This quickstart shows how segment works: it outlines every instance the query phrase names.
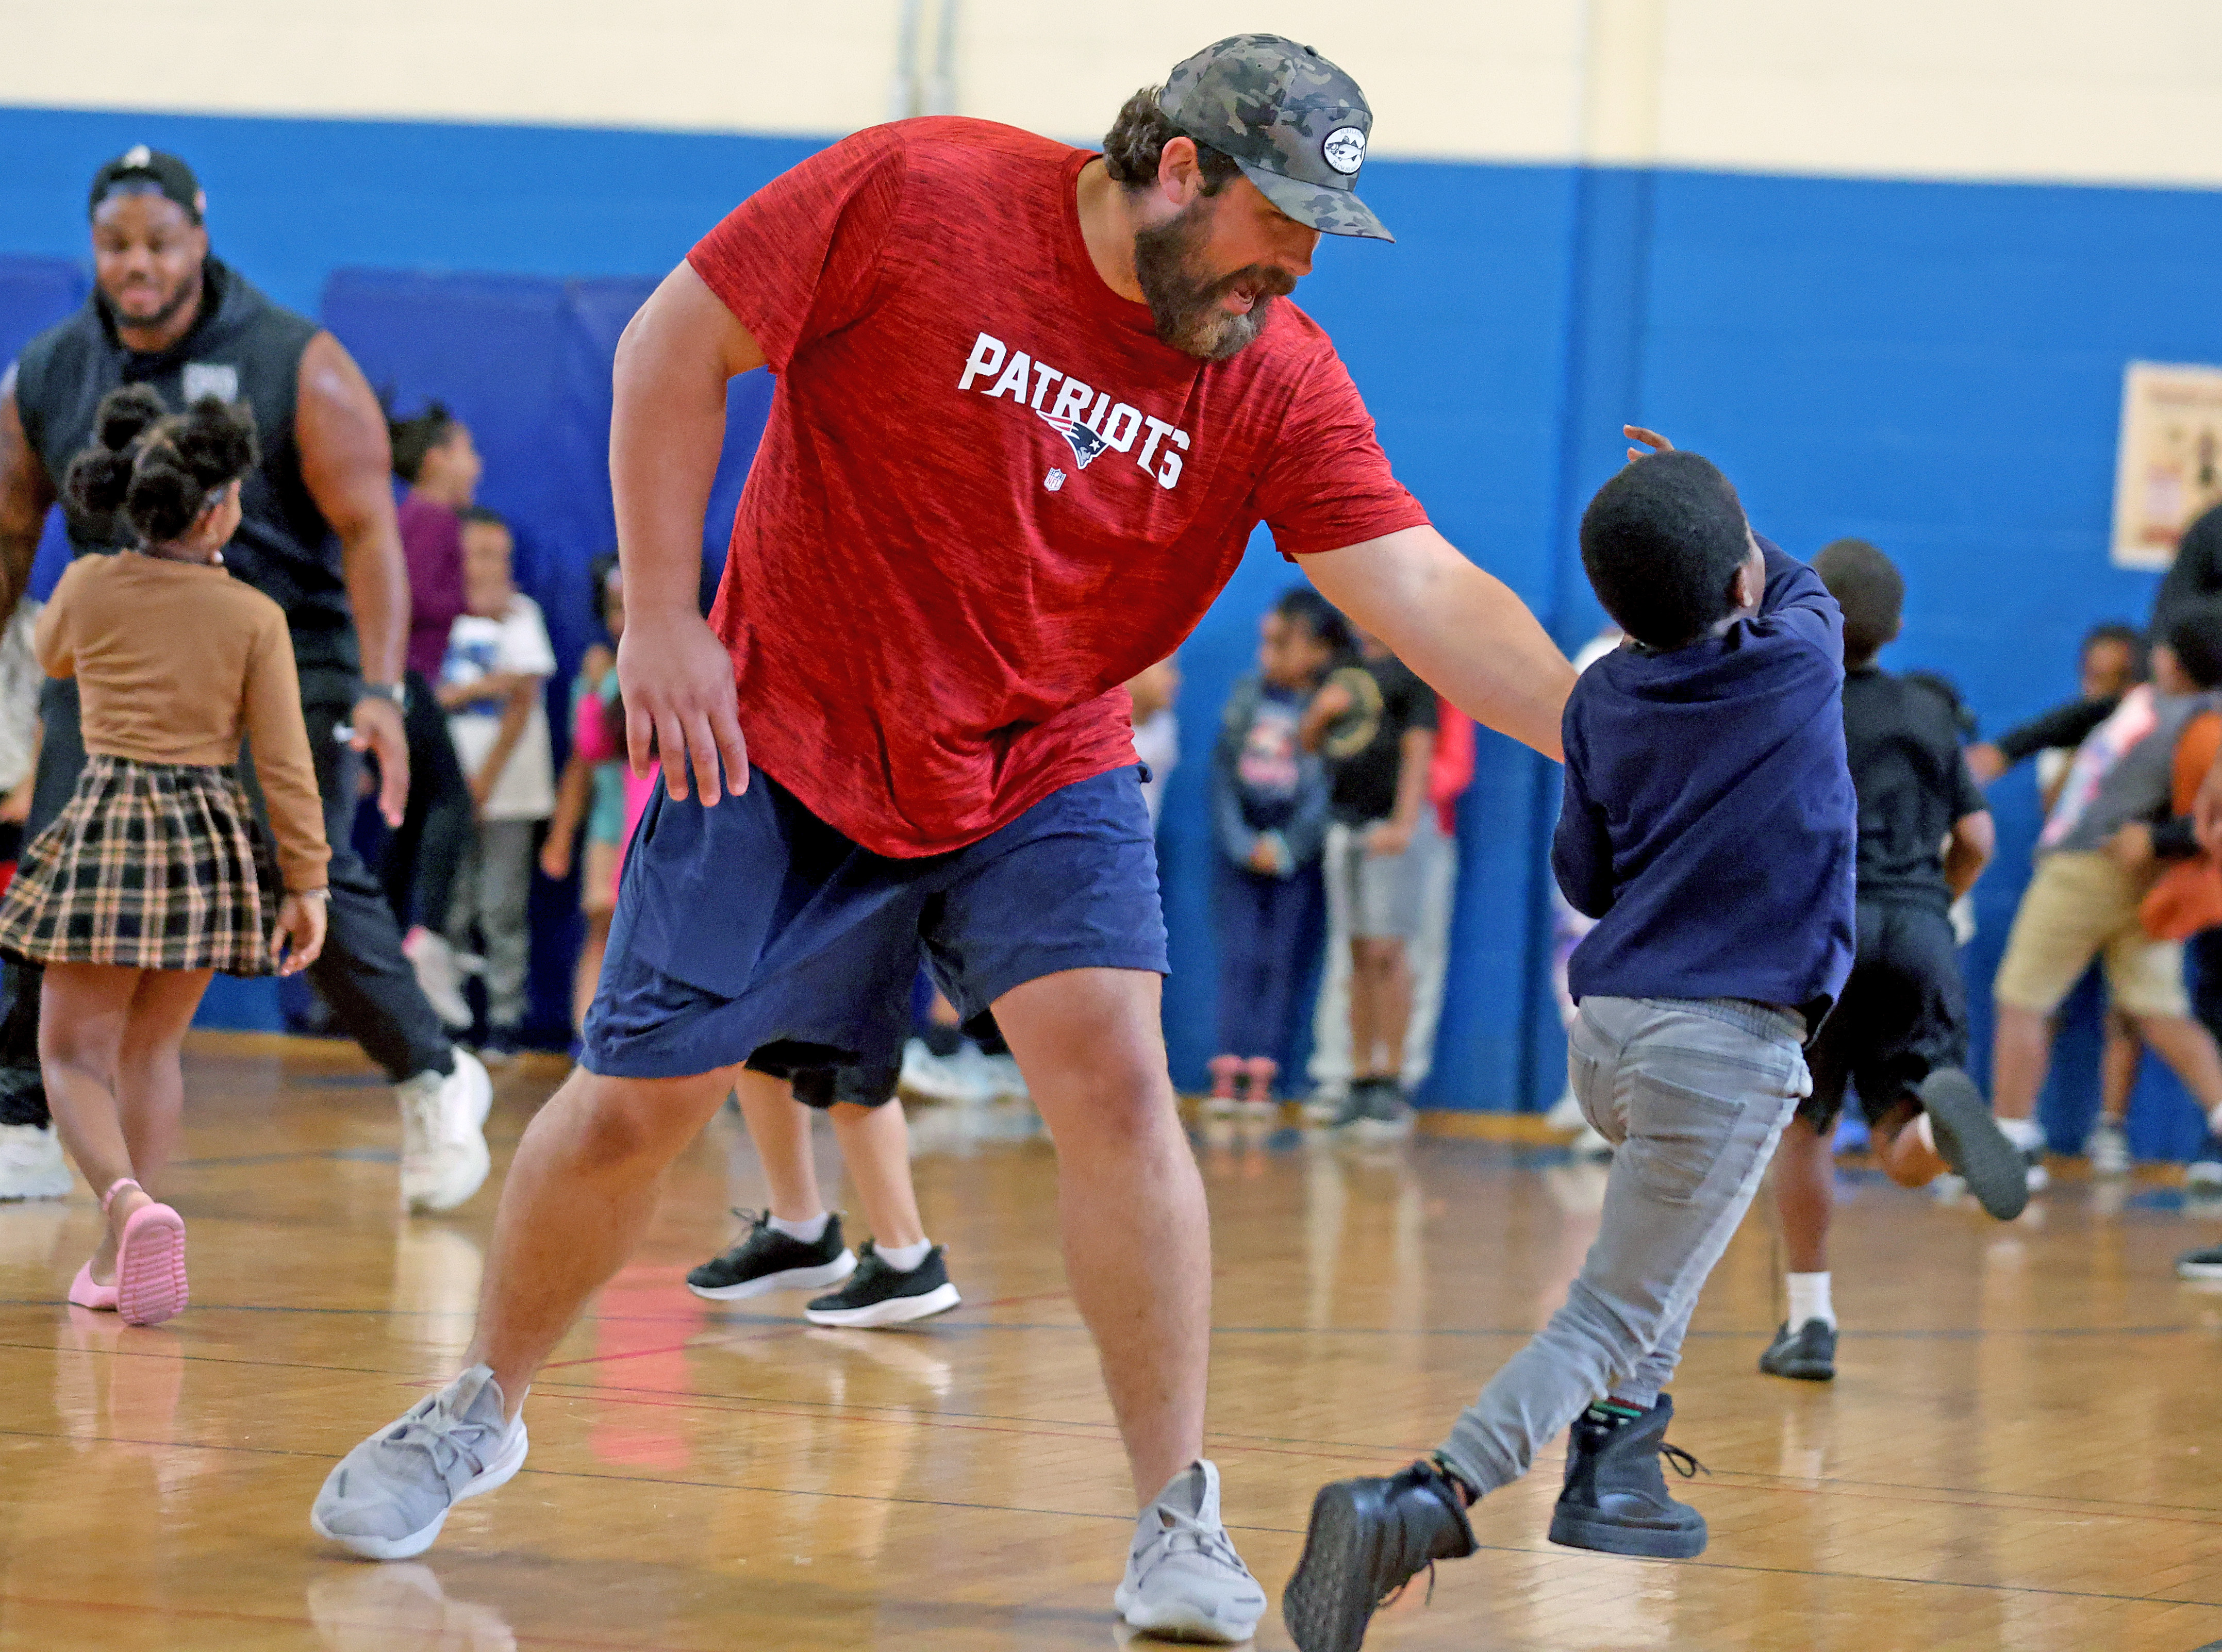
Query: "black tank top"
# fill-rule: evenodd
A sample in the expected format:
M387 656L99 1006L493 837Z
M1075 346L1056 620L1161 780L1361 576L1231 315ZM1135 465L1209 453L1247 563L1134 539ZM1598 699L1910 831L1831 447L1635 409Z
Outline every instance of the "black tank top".
M306 702L346 704L353 699L361 660L336 539L303 481L294 428L299 366L304 351L318 329L312 322L273 304L242 278L213 258L205 261L201 316L181 341L160 354L136 354L119 341L104 301L97 291L76 315L34 338L16 363L15 393L22 423L58 493L72 457L92 441L96 408L107 391L127 382L149 385L177 411L207 393L250 405L263 459L242 487L242 523L224 557L231 573L277 601L287 616ZM65 508L69 538L77 554L109 550L130 542L129 532L110 518L85 518Z

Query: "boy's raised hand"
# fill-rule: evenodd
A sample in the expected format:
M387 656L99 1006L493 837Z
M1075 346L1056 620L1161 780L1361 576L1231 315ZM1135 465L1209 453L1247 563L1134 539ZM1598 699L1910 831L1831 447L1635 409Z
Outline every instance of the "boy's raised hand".
M1629 447L1627 455L1631 462L1653 453L1673 450L1673 444L1660 434L1642 427L1628 424L1623 427L1623 435L1632 441L1641 443L1642 447Z
M297 974L317 959L324 943L327 929L327 894L321 891L310 894L288 894L281 904L272 943L272 958L280 976Z

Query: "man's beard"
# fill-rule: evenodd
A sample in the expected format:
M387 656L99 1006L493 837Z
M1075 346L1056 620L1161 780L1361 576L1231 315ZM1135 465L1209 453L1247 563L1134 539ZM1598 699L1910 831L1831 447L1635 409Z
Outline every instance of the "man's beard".
M1291 291L1295 282L1282 269L1256 264L1214 279L1201 270L1201 252L1207 235L1208 202L1201 197L1167 222L1135 232L1134 260L1137 276L1162 341L1183 352L1209 361L1227 360L1253 341L1264 329L1277 297ZM1222 300L1239 286L1252 293L1252 307L1246 313L1232 313L1221 308Z
M143 316L129 314L113 297L103 293L118 326L134 332L160 330L175 320L186 308L198 303L202 289L202 272L198 267L163 299L153 313Z

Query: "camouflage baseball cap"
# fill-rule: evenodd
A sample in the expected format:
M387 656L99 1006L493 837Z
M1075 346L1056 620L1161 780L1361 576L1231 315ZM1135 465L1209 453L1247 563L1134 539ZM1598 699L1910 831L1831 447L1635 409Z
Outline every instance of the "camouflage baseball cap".
M1328 234L1395 240L1379 220L1353 193L1371 128L1371 110L1355 80L1309 47L1273 34L1249 34L1222 39L1174 67L1159 97L1161 110L1186 135L1228 156L1273 204L1295 220Z

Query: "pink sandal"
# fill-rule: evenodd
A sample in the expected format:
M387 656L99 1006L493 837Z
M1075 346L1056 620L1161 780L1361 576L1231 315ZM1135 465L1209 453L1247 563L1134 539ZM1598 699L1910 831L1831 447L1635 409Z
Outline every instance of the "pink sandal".
M118 1305L118 1292L116 1285L101 1285L93 1280L89 1259L81 1267L69 1288L66 1300L72 1305L95 1311L115 1311Z
M177 1316L188 1305L189 1294L185 1258L185 1230L181 1217L170 1206L154 1202L132 1213L119 1236L115 1306L126 1323L151 1326ZM110 1188L102 1201L104 1212L120 1190L128 1186L144 1192L135 1180L122 1178Z

